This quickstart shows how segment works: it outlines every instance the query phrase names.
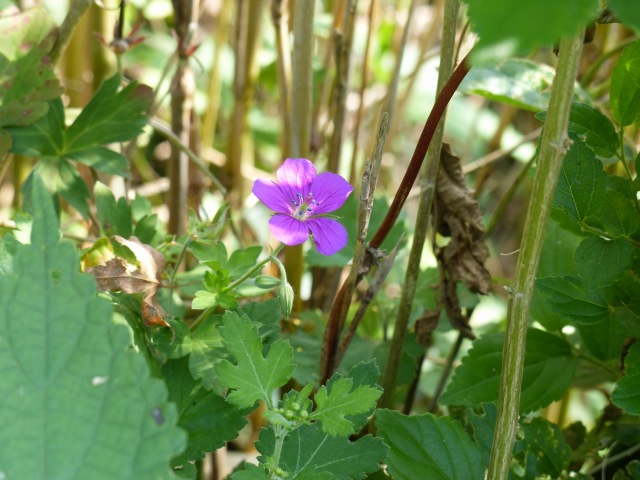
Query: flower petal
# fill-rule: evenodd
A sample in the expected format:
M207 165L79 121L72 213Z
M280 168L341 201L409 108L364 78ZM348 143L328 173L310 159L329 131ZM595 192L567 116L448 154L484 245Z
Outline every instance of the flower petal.
M278 184L288 201L297 200L297 195L301 194L303 202L309 192L309 188L311 184L316 177L316 169L312 162L303 158L295 159L287 158L283 164L278 169L276 173Z
M329 256L335 254L345 246L348 239L348 235L344 226L335 220L323 217L317 218L309 218L306 222L313 235L313 238L317 249L321 254Z
M348 183L344 178L335 173L325 172L316 177L311 188L314 198L319 205L313 209L313 214L321 214L335 211L343 205L349 195L353 190L353 186Z
M272 181L259 179L254 182L252 193L263 203L270 209L276 212L288 214L293 212L293 206L282 191L280 187Z
M287 215L275 214L269 221L270 230L273 236L278 240L289 246L301 244L308 239L309 233L309 227L303 222Z

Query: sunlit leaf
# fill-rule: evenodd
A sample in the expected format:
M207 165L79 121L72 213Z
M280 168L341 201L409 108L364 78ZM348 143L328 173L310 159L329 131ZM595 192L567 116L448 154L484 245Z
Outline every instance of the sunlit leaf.
M627 126L634 122L640 113L640 39L627 46L624 50L612 72L610 88L610 105L612 114L615 120L623 126Z
M621 22L635 30L636 34L640 34L640 3L633 0L607 0L608 7L614 12L616 16Z

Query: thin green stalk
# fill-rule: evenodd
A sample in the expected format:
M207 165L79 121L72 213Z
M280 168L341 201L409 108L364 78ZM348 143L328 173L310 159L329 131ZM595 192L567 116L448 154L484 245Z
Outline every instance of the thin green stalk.
M494 480L508 478L513 446L518 428L519 406L530 304L534 289L536 273L542 248L546 224L549 219L559 173L563 158L570 145L567 130L570 109L582 46L583 31L574 37L563 37L560 42L558 62L552 88L548 114L541 142L537 167L513 284L509 292L508 315L504 346L497 421L487 479Z
M305 0L295 3L294 16L294 45L292 63L291 113L291 143L289 155L295 158L308 158L310 150L310 141L312 114L312 84L313 34L313 23L315 8L315 0ZM285 266L288 274L289 282L295 294L293 307L293 311L300 312L302 308L300 291L304 266L302 245L288 247L285 253Z
M415 294L420 265L428 230L435 193L435 186L439 165L446 112L442 116L437 126L420 175L421 192L413 241L406 269L404 284L395 323L394 332L386 362L381 384L384 392L379 403L381 408L390 408L393 402L395 390L395 384ZM459 5L458 0L446 0L444 9L443 34L437 90L439 95L453 71L453 67L457 20Z
M276 257L280 252L284 246L282 243L271 255L260 262L247 272L239 278L233 282L228 285L224 290L223 288L223 293L233 290L249 278L263 267L267 263L270 261L275 261L279 266L280 262Z
M272 457L272 459L275 465L279 465L280 458L285 439L288 433L288 431L281 425L276 425L273 427L274 431L275 440L274 451ZM269 479L276 479L281 478L274 470L269 473ZM268 408L271 408L270 404Z
M291 59L288 24L288 15L283 0L273 0L271 9L272 19L276 36L277 66L278 83L280 96L279 100L280 104L280 110L282 117L282 134L283 150L288 151L291 145L291 116L289 92L289 87L291 83Z
M50 59L53 64L57 63L66 49L71 39L76 26L87 9L93 2L93 0L77 0L72 3L71 7L59 29L56 42L50 54Z

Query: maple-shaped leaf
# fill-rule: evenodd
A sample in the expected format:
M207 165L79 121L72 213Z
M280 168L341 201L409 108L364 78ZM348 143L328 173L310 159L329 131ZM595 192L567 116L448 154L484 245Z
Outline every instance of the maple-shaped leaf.
M314 397L317 408L308 418L318 420L322 423L322 430L331 435L338 435L347 436L353 433L355 428L353 422L346 418L347 415L356 415L367 412L374 408L376 401L382 393L381 389L362 384L353 389L353 378L343 378L338 374L334 374L327 386L322 386Z
M218 381L224 386L230 389L226 400L240 407L251 407L260 399L270 406L272 402L271 398L274 390L289 381L295 368L292 362L293 350L288 341L280 339L273 344L265 357L262 353L263 345L257 329L247 317L239 317L235 312L226 312L220 330L224 344L230 355L236 361L235 365L227 360L223 360L214 367Z
M95 277L100 291L120 291L127 294L142 294L142 309L143 319L146 325L155 325L170 326L162 317L165 313L156 297L165 263L164 255L152 247L141 243L136 237L132 237L128 240L118 236L112 236L112 255L109 259L109 249L102 241L99 245L100 258L104 263L86 267L84 271L91 274ZM125 259L114 251L118 246L129 253ZM90 249L88 253L90 259L96 253L96 249Z

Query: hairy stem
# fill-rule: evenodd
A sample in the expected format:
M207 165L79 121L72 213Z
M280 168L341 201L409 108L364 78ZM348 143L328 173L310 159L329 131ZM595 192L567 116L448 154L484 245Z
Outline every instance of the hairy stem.
M435 130L420 176L421 191L413 242L406 269L404 284L396 318L394 331L381 383L384 392L379 403L380 407L385 408L391 407L394 399L394 389L401 356L414 298L423 250L427 235L435 193L435 188L439 165L444 128L445 112L443 112ZM446 0L444 12L442 44L437 89L437 95L442 91L453 70L457 17L459 6L458 0Z
M530 304L534 289L536 274L543 243L545 228L550 214L558 177L564 155L570 145L567 130L570 109L582 46L583 32L572 38L563 37L560 42L558 63L552 88L548 114L541 140L538 163L516 268L514 283L509 296L507 323L504 346L497 421L487 479L494 480L508 478L512 452L518 426L519 406Z

